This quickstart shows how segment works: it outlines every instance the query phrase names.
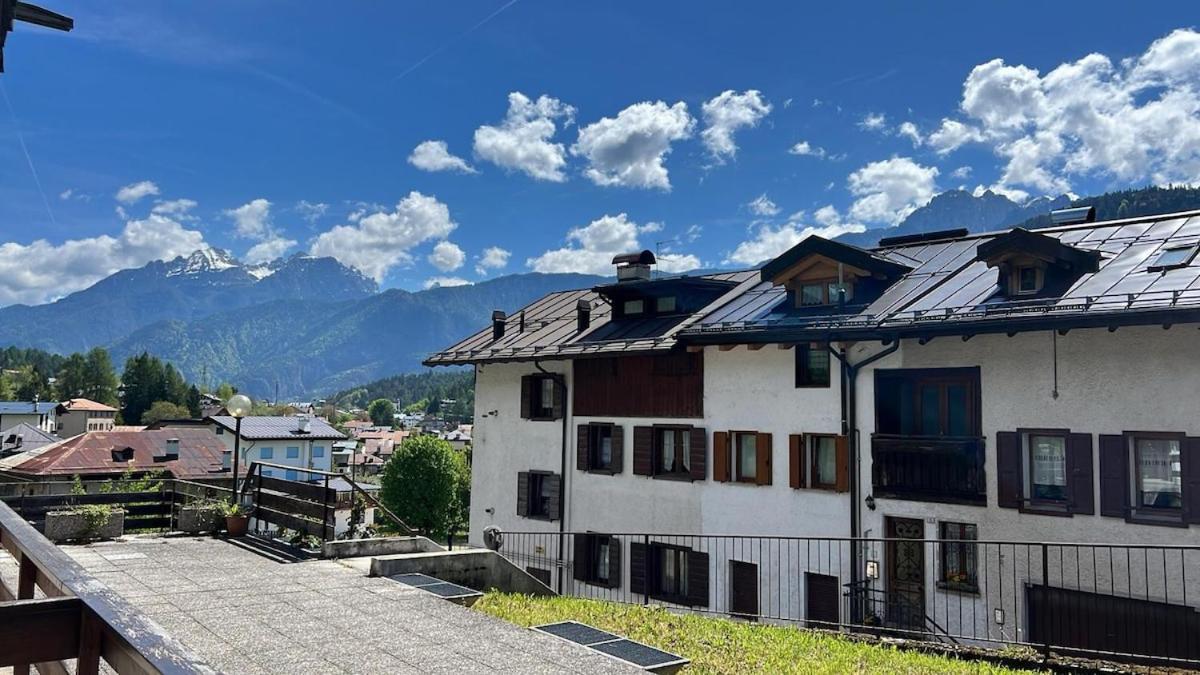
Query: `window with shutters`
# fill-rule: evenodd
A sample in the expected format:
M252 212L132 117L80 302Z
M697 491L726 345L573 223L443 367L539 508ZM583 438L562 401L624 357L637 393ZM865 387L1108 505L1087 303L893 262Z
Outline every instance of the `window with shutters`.
M758 482L757 470L758 466L758 458L757 454L759 433L754 432L730 432L735 446L735 468L734 477L736 481L754 483Z
M588 470L607 472L613 472L613 460L614 426L610 424L590 424L588 430Z
M831 360L829 351L822 345L798 344L795 349L796 366L795 387L800 388L826 388L830 386Z
M691 432L691 427L655 427L654 475L661 477L671 477L690 478Z
M538 471L530 471L518 473L518 515L539 519L552 520L559 518L558 505L560 484L559 475Z
M651 580L651 596L669 602L680 604L688 604L688 549L652 543L650 552L653 562L652 567L655 573Z
M838 463L836 437L832 436L811 434L807 436L809 448L811 487L817 489L836 490L838 485Z
M1022 477L1024 481L1024 497L1033 506L1066 508L1069 498L1067 460L1067 436L1065 432L1040 431L1022 432L1021 437L1023 448L1022 454L1025 470Z
M1183 509L1182 436L1173 434L1138 434L1129 435L1129 445L1133 470L1131 474L1133 481L1132 490L1134 511L1137 515L1175 519L1180 519Z
M535 383L531 410L533 419L554 419L554 407L553 403L555 396L556 384L553 377L544 376L535 378Z
M620 567L620 543L617 538L606 534L575 534L575 564L574 575L576 580L610 588L619 587L621 574Z
M996 448L998 505L1003 508L1018 508L1024 512L1061 516L1094 514L1093 459L1092 435L1063 429L1019 429L1014 432L998 432Z
M796 489L818 489L845 492L849 490L849 448L848 437L824 434L794 434L789 436L789 485Z
M973 524L952 522L940 522L939 527L939 538L943 540L940 544L940 575L938 586L945 589L974 593L978 593L977 556L977 545L973 543L978 539L977 526Z

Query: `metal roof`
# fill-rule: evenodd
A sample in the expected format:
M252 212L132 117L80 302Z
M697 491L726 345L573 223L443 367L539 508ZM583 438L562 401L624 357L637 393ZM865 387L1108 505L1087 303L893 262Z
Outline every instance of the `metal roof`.
M668 351L676 345L675 334L703 315L708 308L691 315L677 315L611 322L611 308L594 288L552 293L507 316L504 336L495 341L490 326L440 352L433 354L425 361L426 365L454 365L476 363L557 359ZM738 283L707 307L713 307L739 291L741 285L758 277L757 269L707 275L698 278ZM586 300L591 306L589 329L578 331L576 308L579 300Z
M209 477L221 471L225 444L209 429L191 428L169 428L169 429L128 432L89 432L49 445L0 459L0 471L26 476L67 476L77 474L119 474L129 469L137 471L164 469L177 478L196 478ZM178 460L155 461L155 455L163 453L168 439L179 439ZM114 461L113 451L131 448L133 452L131 461Z
M54 411L59 404L56 402L43 402L23 401L0 401L0 415L11 414L24 414L28 415L37 414L45 414Z
M309 432L299 431L301 418L294 416L247 416L242 418L241 437L248 440L304 439L321 440L344 440L346 436L321 419L314 417L309 418ZM207 419L231 431L236 429L236 419L231 416L212 416Z

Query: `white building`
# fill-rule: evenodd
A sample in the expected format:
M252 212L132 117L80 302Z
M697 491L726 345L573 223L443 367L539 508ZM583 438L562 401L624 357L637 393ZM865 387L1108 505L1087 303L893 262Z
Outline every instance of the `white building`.
M264 467L263 475L276 478L305 481L310 478L304 469L314 469L327 472L332 470L332 446L334 442L345 440L345 436L321 419L304 416L247 416L242 419L239 468L244 471L255 460L292 468ZM235 439L236 419L231 416L213 416L206 419L206 423L227 447L225 466L231 467Z
M501 527L507 552L552 586L570 593L628 600L643 597L695 609L784 620L867 625L980 641L1039 643L1200 659L1174 631L1200 625L1200 339L1199 212L978 235L955 231L885 241L869 251L812 236L756 271L650 280L651 254L619 257L617 284L552 294L428 359L430 365L474 364L477 372L470 541L482 545L485 527ZM1158 642L1096 624L1108 621L1131 625L1162 620Z
M76 398L59 403L56 409L56 427L57 435L62 438L68 438L91 431L113 431L117 409L98 402L83 398Z
M57 402L41 402L36 401L0 401L0 433L20 424L26 424L52 434L56 432L56 414Z

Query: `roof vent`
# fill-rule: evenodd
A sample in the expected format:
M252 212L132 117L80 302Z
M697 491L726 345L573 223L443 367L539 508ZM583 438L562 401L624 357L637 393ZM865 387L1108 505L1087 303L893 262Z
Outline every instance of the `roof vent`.
M306 415L298 416L298 431L301 433L310 433L311 426L311 422L310 418Z
M492 313L492 325L493 341L498 340L504 337L505 329L506 313L499 310L497 310Z
M1053 225L1070 225L1094 222L1096 217L1095 208L1092 206L1079 207L1055 210L1050 212L1050 218Z
M155 452L154 461L158 462L179 460L179 444L180 442L178 438L170 438L165 441L165 447L162 452Z
M588 329L590 325L590 313L591 305L589 301L585 299L580 299L577 303L577 328L578 332L582 332Z
M644 250L639 253L633 253L617 255L613 259L613 263L616 267L618 282L649 280L651 276L651 266L656 264L655 254L648 250Z

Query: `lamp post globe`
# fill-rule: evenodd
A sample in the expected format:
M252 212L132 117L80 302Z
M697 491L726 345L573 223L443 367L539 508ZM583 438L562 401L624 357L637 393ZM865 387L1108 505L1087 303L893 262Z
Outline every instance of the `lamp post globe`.
M242 420L251 410L252 402L246 395L236 394L226 401L225 409L235 418L235 434L232 465L233 477L233 490L230 503L238 503L239 462L240 450L240 431Z

